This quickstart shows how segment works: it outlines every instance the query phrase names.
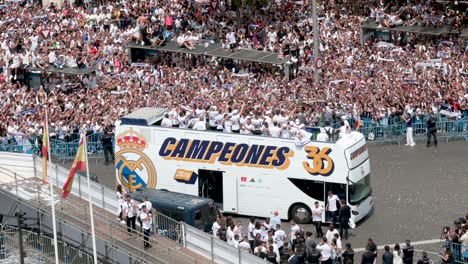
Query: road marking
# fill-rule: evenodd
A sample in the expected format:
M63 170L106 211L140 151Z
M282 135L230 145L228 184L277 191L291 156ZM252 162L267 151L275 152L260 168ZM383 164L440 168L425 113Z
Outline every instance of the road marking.
M420 245L432 244L439 243L443 242L443 240L439 239L432 239L430 240L426 240L411 242L411 245L415 246ZM353 251L357 252L360 252L365 251L365 248L358 248ZM378 246L378 248L379 250L384 249L385 245L382 245ZM402 246L403 246L407 243L405 242L400 242L399 244ZM390 243L386 245L393 245L397 243L395 243Z

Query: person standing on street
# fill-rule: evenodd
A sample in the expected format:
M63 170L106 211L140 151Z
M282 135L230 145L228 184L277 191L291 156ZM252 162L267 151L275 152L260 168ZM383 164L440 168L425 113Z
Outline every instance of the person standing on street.
M382 263L385 264L393 264L393 255L390 251L390 248L387 244L384 248L385 251L384 252L382 256Z
M339 234L338 230L335 229L333 224L331 224L329 225L329 229L326 233L325 236L327 239L327 241L331 242L333 239L335 234L336 234L340 235Z
M402 253L400 247L399 243L395 244L393 254L394 258L393 259L393 264L401 264L403 263L402 258Z
M362 255L361 264L374 264L375 258L375 254L371 251L366 249L365 253Z
M410 240L406 240L406 245L403 249L403 263L406 264L411 264L413 263L414 247L410 245Z
M351 216L351 210L349 206L345 204L347 203L343 199L339 202L341 202L341 206L339 211L339 215L340 229L339 233L341 238L347 240L348 240L349 218L350 220Z
M321 264L332 264L332 256L333 252L332 249L328 243L328 241L326 237L323 237L320 242L320 244L317 248L321 253Z
M146 206L144 204L142 207L142 211L140 214L140 218L142 222L142 226L144 239L144 247L145 249L151 247L150 243L149 242L149 238L152 226L152 213L149 211L148 211Z
M406 146L411 146L411 147L415 146L415 144L413 138L413 132L412 121L412 117L408 114L407 116L406 114L405 120L404 118L406 125Z
M436 132L437 134L436 119L433 113L427 121L427 147L431 146L430 145L430 143L431 135L434 139L434 144L436 148L437 146L437 137Z
M378 259L377 258L378 253L377 249L377 245L374 243L372 238L369 238L365 249L367 250L365 251L368 251L373 252L374 256L374 260Z
M335 224L337 219L337 215L339 200L338 196L334 194L333 193L332 191L328 191L328 195L326 209L328 216L329 222L330 220L332 224Z
M270 219L270 224L272 229L276 230L277 225L281 225L281 220L278 215L278 211L274 211L273 215Z
M346 246L346 248L342 254L343 262L343 264L354 264L354 256L355 254L353 249L352 248L350 243L346 243L345 248Z
M315 203L315 207L312 209L313 221L316 231L316 238L323 237L323 232L321 226L323 217L323 213L324 211L323 207L318 204L320 203L316 201Z
M427 256L427 254L424 250L422 253L422 255L419 259L417 263L418 264L430 264L430 260Z

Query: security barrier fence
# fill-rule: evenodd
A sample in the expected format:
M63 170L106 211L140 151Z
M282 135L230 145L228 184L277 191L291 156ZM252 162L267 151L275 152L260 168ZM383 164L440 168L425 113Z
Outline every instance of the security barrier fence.
M23 244L23 248L26 248L26 256L30 255L30 251L36 256L32 261L41 261L38 263L55 263L53 238L47 236L42 234L22 229ZM88 254L61 241L58 241L59 260L61 263L78 264L93 264L93 256ZM18 237L19 229L15 227L0 224L0 238L7 242L3 250L7 250L12 246L15 248L19 247L19 241ZM99 261L100 264L104 262Z
M364 134L369 143L400 143L405 141L406 129L406 125L400 116L388 117L377 120L369 118L362 118L359 120L360 126L358 131ZM449 118L442 116L437 116L437 122L438 136L442 139L448 140L458 138L463 138L468 141L468 116L458 119ZM59 160L63 162L74 159L79 145L79 135L75 134L71 134L64 138L51 138L50 142L51 148L51 155L55 160ZM42 138L38 136L34 136L26 139L20 136L2 140L4 141L0 142L0 151L35 154L40 156L41 142ZM100 141L103 135L102 133L87 134L88 159L103 159L103 148ZM429 116L420 116L413 119L413 133L416 140L425 138L426 134L426 122ZM320 130L319 127L310 127L305 129L312 133L312 139L315 139ZM356 129L358 122L354 119L348 119L352 129ZM337 130L340 125L340 123L336 122L330 125Z

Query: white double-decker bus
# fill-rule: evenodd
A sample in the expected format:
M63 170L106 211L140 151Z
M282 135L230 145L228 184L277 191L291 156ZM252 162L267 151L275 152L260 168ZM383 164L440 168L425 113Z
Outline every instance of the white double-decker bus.
M293 219L299 223L308 223L311 219L311 209L317 200L324 207L327 201L327 192L331 191L347 201L352 210L352 219L357 222L367 215L372 209L372 192L370 184L370 167L366 142L362 133L352 132L334 143L311 141L298 145L294 139L288 139L174 128L159 127L161 110L145 108L137 111L123 118L115 133L115 161L117 182L130 189L142 188L165 189L171 191L211 198L221 206L222 211L227 213L261 217L269 217L273 211L278 211L281 219Z

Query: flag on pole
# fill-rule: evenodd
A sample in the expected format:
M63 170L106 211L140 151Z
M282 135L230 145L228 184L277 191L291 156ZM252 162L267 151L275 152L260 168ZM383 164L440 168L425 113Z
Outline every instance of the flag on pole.
M42 146L43 165L42 176L42 182L43 184L47 182L47 162L49 158L48 155L48 147L49 149L48 142L48 121L46 116L44 123L43 133Z
M74 176L77 171L86 171L86 153L85 151L86 137L84 134L80 140L79 148L68 177L62 189L62 198L67 198L72 189L73 179L74 181Z
M355 123L355 129L356 131L359 130L359 129L362 125L362 121L360 120L356 120Z

